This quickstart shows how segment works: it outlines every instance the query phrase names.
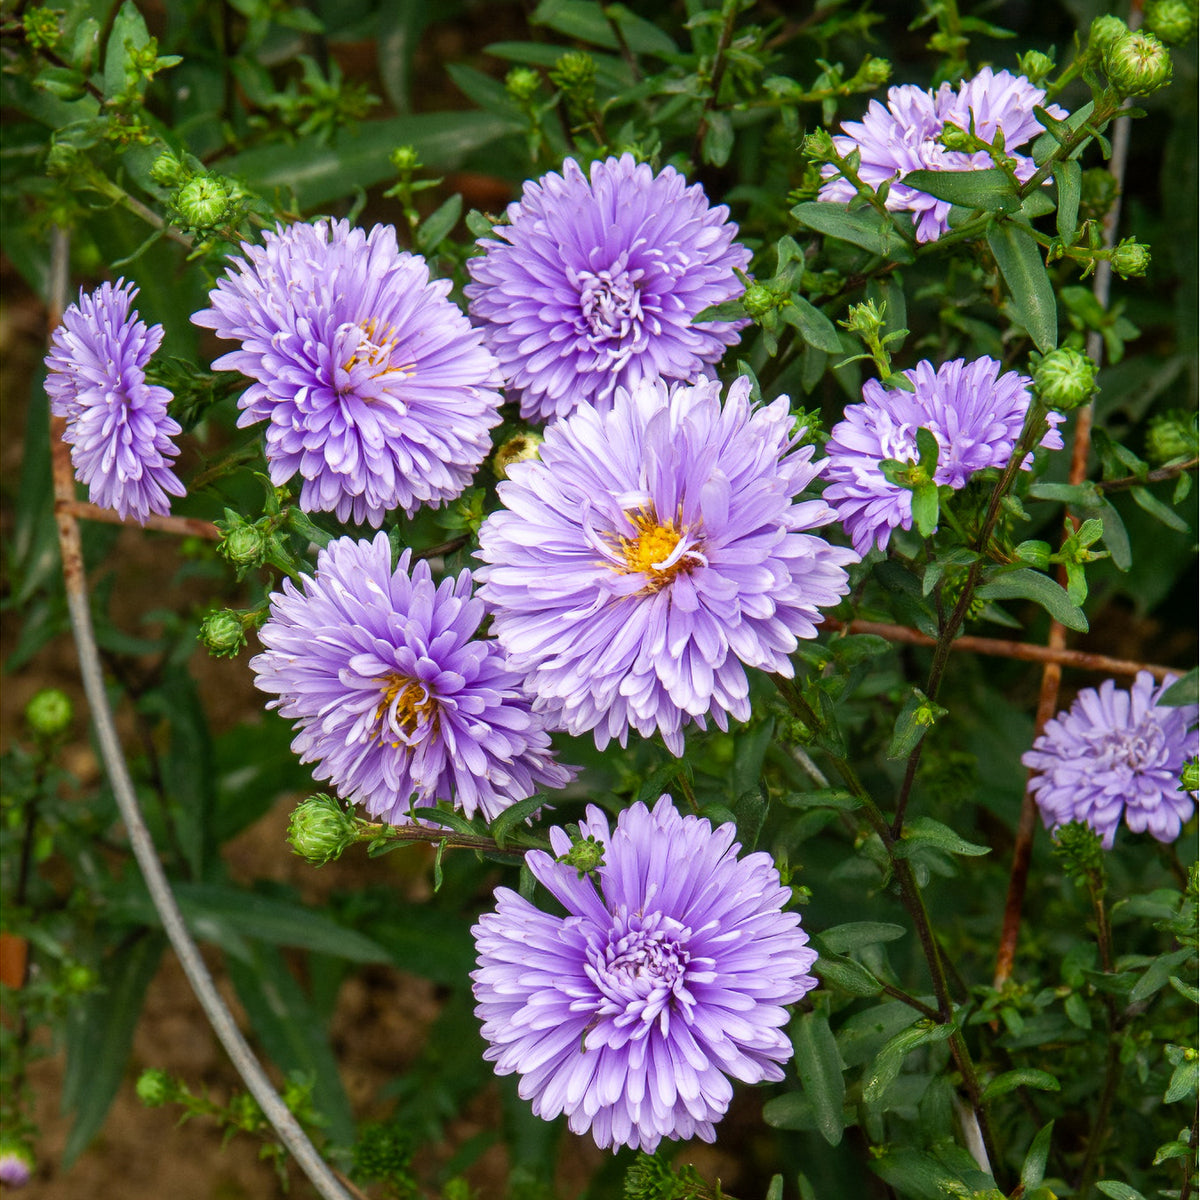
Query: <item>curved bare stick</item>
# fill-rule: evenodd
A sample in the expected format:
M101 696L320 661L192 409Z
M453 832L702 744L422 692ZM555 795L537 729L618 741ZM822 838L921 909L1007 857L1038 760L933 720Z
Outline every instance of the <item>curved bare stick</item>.
M59 436L52 439L56 519L71 623L78 653L82 679L104 764L134 853L154 905L191 986L209 1022L243 1081L281 1140L325 1200L350 1200L348 1195L275 1090L225 1005L185 924L139 808L107 698L100 661L92 629L78 525L67 501L74 502L74 484L68 449ZM56 324L66 303L68 279L68 238L64 231L54 231L51 278L51 325Z

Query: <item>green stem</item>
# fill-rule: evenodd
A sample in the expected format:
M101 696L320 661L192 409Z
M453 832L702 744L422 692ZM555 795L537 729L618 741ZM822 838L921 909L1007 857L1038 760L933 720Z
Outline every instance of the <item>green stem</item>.
M704 138L709 127L708 116L715 106L727 64L726 55L732 41L734 29L740 6L739 0L725 0L722 23L713 60L710 89L703 106L691 155L692 162L698 164L701 160Z

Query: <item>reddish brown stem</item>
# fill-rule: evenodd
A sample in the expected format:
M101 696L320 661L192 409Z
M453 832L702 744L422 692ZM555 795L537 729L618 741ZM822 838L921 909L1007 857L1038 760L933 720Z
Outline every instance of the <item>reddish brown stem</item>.
M76 518L164 532L184 536L194 536L216 541L222 536L214 524L200 519L150 514L144 523L128 518L121 518L116 511L70 497L65 499L56 488L55 512ZM62 418L53 418L57 423L52 432L61 446L61 426L66 426ZM69 455L66 458L68 488L74 492Z

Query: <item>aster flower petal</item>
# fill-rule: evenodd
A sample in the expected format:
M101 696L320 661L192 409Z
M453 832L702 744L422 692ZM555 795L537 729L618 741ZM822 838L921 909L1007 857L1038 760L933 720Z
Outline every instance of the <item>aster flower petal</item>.
M162 325L147 326L130 307L138 289L120 279L116 285L106 282L90 295L81 291L78 302L69 306L53 336L45 364L48 372L45 386L53 415L66 419L65 441L71 446L71 458L77 479L88 486L91 503L116 510L122 519L130 516L144 524L151 513L168 515L171 495L182 496L186 490L170 466L179 452L172 440L182 429L166 412L173 394L166 388L146 383L145 367L161 343L164 332Z
M266 421L265 444L272 482L282 484L299 472L304 481L299 502L306 511L333 511L339 519L380 525L386 512L399 508L410 515L423 504L436 507L459 496L492 446L487 432L499 422L498 365L449 295L450 281L431 280L424 258L399 251L392 226L375 226L369 234L348 224L323 220L265 232L262 246L246 245L210 295L211 307L193 315L192 321L242 345L213 363L218 369L238 371L256 382L239 398L242 426Z
M574 1133L590 1133L601 1148L625 1145L652 1153L663 1138L711 1140L732 1096L731 1078L750 1083L779 1079L793 1049L784 1032L790 1005L818 984L811 971L817 957L796 914L782 911L790 896L768 855L758 852L739 859L733 824L713 830L707 819L680 815L665 794L651 811L639 802L619 814L614 830L600 809L590 806L578 830L603 846L603 863L589 876L539 850L527 853L526 864L567 910L565 916L548 915L508 889L497 889L497 909L473 928L479 967L471 976L489 1059L499 1074L520 1074L519 1094L546 1120L564 1112ZM551 839L560 855L571 843L564 830L553 830Z
M618 386L630 388L643 378L693 381L719 360L745 322L692 322L701 309L741 295L742 287L733 270L747 267L751 252L733 240L737 233L725 206L710 207L704 191L669 166L657 174L628 154L592 163L589 177L569 158L561 171L526 183L521 201L508 206L509 223L477 243L485 252L466 263L474 282L465 289L473 319L482 327L487 345L499 358L507 385L520 394L522 417L550 421L586 402L607 410Z
M858 553L885 548L894 528L912 528L912 492L887 479L880 468L881 460L915 461L918 457L916 431L922 427L931 431L939 445L939 460L933 481L957 490L965 486L972 474L989 467L1004 467L1014 451L1030 403L1030 378L1014 373L1001 373L1001 363L986 356L969 362L959 358L935 368L926 360L904 374L915 390L885 390L877 380L868 380L863 388L863 403L848 406L828 438L825 500L833 504ZM1039 444L1049 450L1064 446L1057 425L1064 419L1060 413L1048 414L1049 428Z
M1167 706L1159 702L1175 679L1171 676L1158 686L1149 672L1141 671L1130 690L1117 689L1113 679L1080 692L1071 707L1050 720L1021 762L1032 772L1028 785L1048 830L1075 821L1087 823L1110 849L1123 816L1129 830L1149 833L1160 842L1173 842L1195 809L1192 799L1178 786L1183 763L1197 752L1197 705Z
M973 126L978 137L990 143L998 130L1004 135L1006 153L1014 160L1016 176L1024 182L1037 170L1032 159L1013 152L1043 131L1033 111L1038 105L1060 120L1069 114L1057 104L1045 104L1045 92L1023 77L985 67L973 79L961 82L957 91L947 81L935 92L910 85L890 87L886 106L872 99L862 121L842 123L843 134L834 137L834 146L843 157L856 150L860 154L859 178L873 188L917 170L960 171L990 168L993 164L987 152L951 151L938 141L948 122L966 131ZM912 212L916 218L916 235L919 242L935 240L948 230L949 203L899 182L893 182L885 202L889 210ZM826 182L820 189L819 200L847 203L856 197L855 187L830 164L821 169Z
M538 789L563 787L574 773L553 760L548 734L495 641L476 637L483 614L483 602L473 597L470 571L434 584L428 564L404 551L394 569L387 534L379 533L372 542L343 538L332 541L319 555L315 577L303 577L300 590L289 580L271 598L271 616L258 634L266 650L249 662L258 688L277 697L268 704L296 723L298 732L292 747L304 762L316 761L315 779L328 779L343 797L393 825L407 823L409 810L450 799L470 817L480 810L488 820Z
M548 718L575 734L591 731L599 749L615 737L624 746L630 726L648 737L658 730L673 753L682 754L684 724L749 717L747 666L791 676L790 656L800 638L815 637L820 608L835 604L849 588L845 566L857 556L806 531L834 518L826 503L794 499L819 474L811 446L793 449L792 421L786 396L752 412L747 378L733 383L723 407L717 381L669 388L661 379L618 390L608 413L587 405L549 427L539 460L517 464L497 489L503 508L487 517L480 532L480 592L494 615L494 631Z

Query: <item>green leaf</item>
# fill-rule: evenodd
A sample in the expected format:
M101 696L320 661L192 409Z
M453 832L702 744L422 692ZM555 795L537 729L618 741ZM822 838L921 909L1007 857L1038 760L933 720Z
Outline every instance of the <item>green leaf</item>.
M1181 1062L1175 1069L1163 1098L1164 1103L1173 1103L1183 1099L1196 1092L1200 1083L1200 1063L1194 1060Z
M913 847L925 845L948 853L972 856L979 856L990 853L990 847L969 842L945 825L929 817L919 816L906 823L900 840L895 844L896 857L907 857Z
M952 1024L938 1024L926 1021L922 1021L892 1037L880 1051L864 1077L863 1101L871 1105L882 1099L889 1088L899 1075L905 1058L918 1047L945 1041L953 1035L956 1027Z
M970 1190L964 1188L960 1174L928 1154L908 1147L886 1151L877 1157L869 1159L869 1167L892 1187L913 1200L944 1200L958 1189L958 1194L971 1194Z
M716 167L723 167L727 162L734 146L734 132L731 119L726 112L715 110L709 113L702 145L702 160Z
M851 959L835 955L821 955L812 969L826 983L855 996L865 997L880 994L882 986L872 973L859 963Z
M548 803L544 794L536 794L505 808L489 826L489 832L500 848L505 848L508 836L517 826L522 824L532 817Z
M1081 192L1081 181L1082 171L1078 161L1072 159L1055 163L1052 170L1057 186L1058 195L1056 221L1058 236L1069 244L1073 239L1076 230Z
M460 218L462 210L462 195L456 194L449 198L432 213L418 228L415 240L418 250L427 255L432 254L438 246L452 231Z
M106 46L104 68L104 92L106 99L111 98L125 89L125 68L129 49L141 49L149 42L149 34L145 20L132 0L125 0L115 18Z
M1060 1091L1060 1085L1057 1079L1048 1072L1033 1068L1019 1068L999 1074L984 1087L982 1095L986 1102L1022 1087L1027 1087L1049 1091Z
M1172 684L1158 701L1160 705L1175 707L1197 704L1200 699L1200 668L1194 668Z
M970 209L1008 213L1019 212L1021 200L1013 180L998 167L975 170L955 171L917 170L903 177L900 182L941 200Z
M939 496L938 485L931 481L914 488L912 499L912 514L919 533L924 537L929 538L937 531L939 515Z
M628 46L634 52L661 56L678 54L678 48L668 35L650 22L637 16L622 4L603 6L590 0L542 0L530 19L532 25L542 25L567 35L607 49L618 49L618 42L606 18L606 13L618 23Z
M1032 1141L1021 1168L1020 1181L1027 1191L1039 1186L1044 1177L1050 1149L1054 1124L1052 1120L1040 1129Z
M815 1111L809 1096L800 1090L774 1097L763 1106L763 1118L767 1125L777 1129L810 1131L816 1128L816 1120Z
M914 687L907 698L901 711L897 718L887 753L888 759L905 759L921 741L936 721L947 714L947 710L933 702L919 689Z
M1111 1180L1099 1180L1096 1185L1099 1190L1113 1200L1147 1200L1141 1192L1122 1182Z
M795 295L781 311L781 318L798 329L806 343L828 353L837 354L842 353L842 346L835 326L827 316L803 297Z
M438 14L435 7L424 0L393 0L379 9L377 34L377 59L380 78L385 92L397 113L403 114L409 112L411 107L410 85L413 59L422 33L426 27ZM449 64L448 69L452 74L454 64Z
M799 204L791 210L791 214L802 226L860 247L878 255L903 263L914 262L913 253L893 222L871 207L850 210L838 204L816 201Z
M1159 956L1153 960L1129 993L1129 1003L1135 1004L1150 997L1166 986L1171 975L1177 967L1195 954L1194 950L1186 948Z
M1002 221L991 227L987 234L987 241L1011 294L1016 312L1038 349L1043 353L1049 353L1057 345L1057 312L1054 291L1042 259L1040 248L1028 229L1011 221Z
M823 931L819 936L820 944L833 954L844 954L862 947L892 941L904 936L907 932L903 926L882 922L863 921L842 924Z
M787 793L782 798L782 803L786 806L794 808L828 807L844 811L852 811L860 807L862 802L851 793L843 789L826 788L813 791Z
M1021 568L998 576L978 588L975 596L987 600L1026 599L1038 604L1063 625L1078 632L1088 632L1088 622L1081 609L1072 604L1065 590L1049 577L1027 568Z
M1133 499L1141 508L1167 527L1179 532L1188 533L1190 528L1186 521L1165 504L1157 499L1147 488L1138 486L1130 489L1130 493Z
M845 1085L838 1048L824 1013L815 1011L801 1015L794 1040L797 1072L805 1093L812 1103L818 1129L832 1147L841 1143L844 1127L843 1113Z
M66 1030L67 1062L61 1097L64 1112L75 1112L75 1119L61 1154L62 1169L68 1169L102 1126L125 1071L133 1036L143 1005L146 992L157 968L167 941L162 935L143 929L109 952L101 969L102 986L71 1007Z

